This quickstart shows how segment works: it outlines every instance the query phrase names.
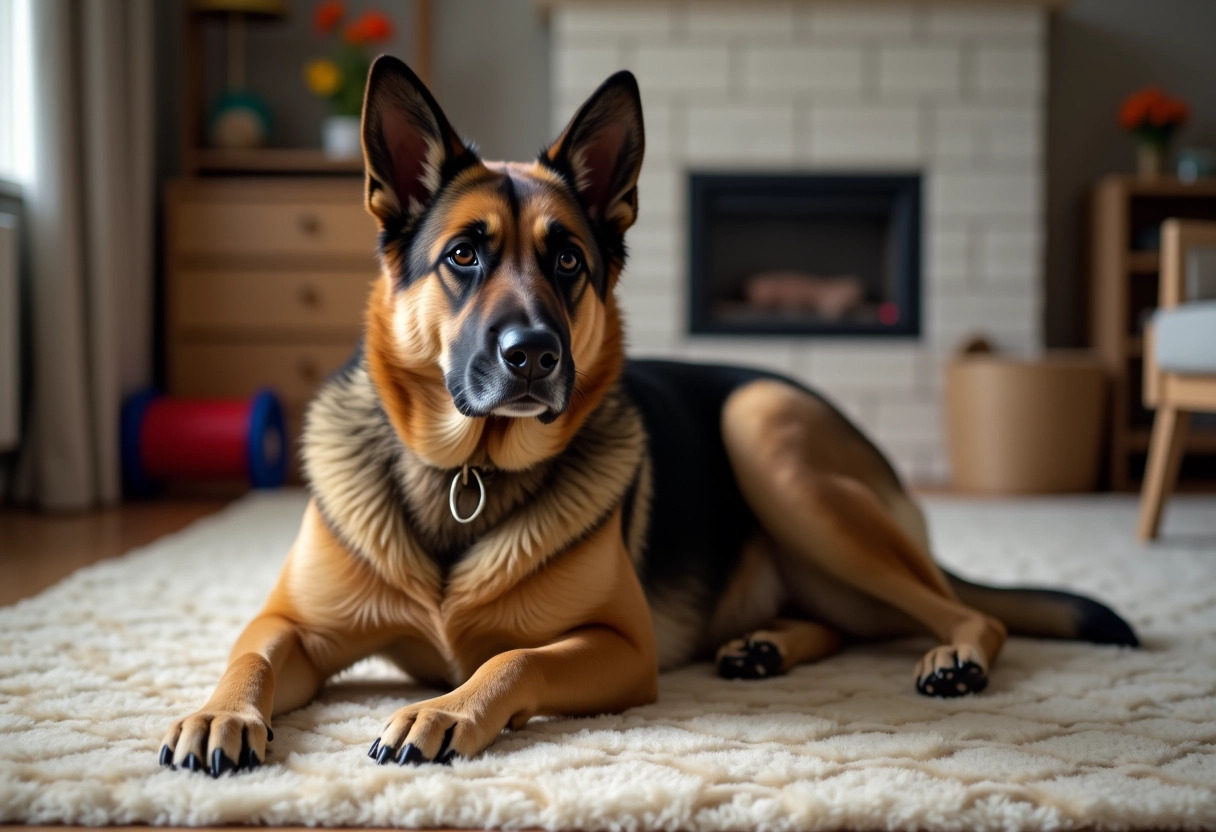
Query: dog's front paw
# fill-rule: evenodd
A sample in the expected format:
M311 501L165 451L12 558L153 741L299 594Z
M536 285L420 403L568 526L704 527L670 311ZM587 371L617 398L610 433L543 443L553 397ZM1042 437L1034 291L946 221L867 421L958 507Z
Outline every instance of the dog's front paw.
M984 691L988 683L986 664L978 651L965 645L957 647L945 645L933 649L922 658L916 667L916 686L918 691L925 695L948 698Z
M734 640L726 644L718 651L717 658L718 673L724 679L762 679L781 674L783 658L777 646L768 640L754 640L749 637Z
M180 767L193 772L205 772L216 778L227 772L258 768L266 758L266 744L274 735L257 710L235 711L204 709L194 714L174 722L165 736L159 754L160 765L176 769Z
M506 725L496 723L483 714L476 717L458 701L450 701L446 696L400 708L390 719L369 750L368 755L379 764L420 765L426 763L449 765L456 757L471 757L488 747Z

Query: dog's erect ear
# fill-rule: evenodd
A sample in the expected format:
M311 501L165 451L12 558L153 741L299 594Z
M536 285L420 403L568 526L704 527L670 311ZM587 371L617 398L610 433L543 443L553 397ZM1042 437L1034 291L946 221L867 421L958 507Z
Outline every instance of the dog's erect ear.
M478 162L475 153L462 142L426 87L404 63L394 57L383 55L374 60L369 73L362 117L362 139L367 177L366 206L383 226L404 225L416 219L445 182L470 165Z
M542 155L541 160L568 177L582 199L593 220L608 222L622 232L633 223L637 214L637 181L644 154L644 133L640 94L636 80L630 71L620 71L606 80L582 106L555 142Z

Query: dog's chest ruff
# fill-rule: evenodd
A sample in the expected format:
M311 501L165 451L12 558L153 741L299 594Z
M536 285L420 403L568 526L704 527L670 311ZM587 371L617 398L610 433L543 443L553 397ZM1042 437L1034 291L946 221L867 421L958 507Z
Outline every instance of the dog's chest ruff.
M621 391L613 390L590 416L563 453L540 466L521 472L496 471L488 478L486 508L473 524L460 525L449 512L448 497L453 470L437 469L419 460L402 442L389 420L362 360L328 381L309 407L304 433L303 464L311 492L327 524L352 552L367 562L389 586L426 610L430 619L450 619L494 601L600 526L620 508L626 517L625 540L631 558L637 563L645 533L649 479L644 430L639 414ZM371 615L377 605L361 605L352 598L350 613L356 617Z

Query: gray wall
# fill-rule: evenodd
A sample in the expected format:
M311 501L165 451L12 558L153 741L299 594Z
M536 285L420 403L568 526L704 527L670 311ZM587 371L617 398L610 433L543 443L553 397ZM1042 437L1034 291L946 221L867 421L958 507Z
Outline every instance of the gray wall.
M1094 181L1107 172L1133 170L1134 145L1117 124L1117 110L1127 94L1152 83L1186 99L1193 110L1191 124L1179 133L1174 146L1216 146L1216 0L1073 0L1055 15L1050 29L1047 206L1047 332L1050 345L1071 346L1085 344L1088 289L1086 269L1088 237L1087 197Z

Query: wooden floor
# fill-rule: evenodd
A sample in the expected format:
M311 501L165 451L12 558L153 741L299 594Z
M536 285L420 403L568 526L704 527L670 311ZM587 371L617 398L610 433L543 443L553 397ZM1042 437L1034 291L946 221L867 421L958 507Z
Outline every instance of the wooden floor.
M184 501L129 503L120 508L88 512L64 514L9 510L0 510L0 605L6 605L36 594L77 569L102 559L118 555L180 529L197 519L221 509L227 502L219 499L196 499Z

